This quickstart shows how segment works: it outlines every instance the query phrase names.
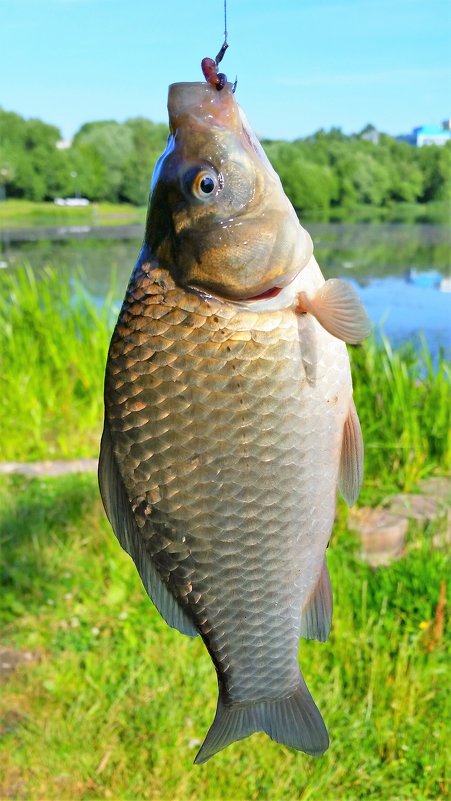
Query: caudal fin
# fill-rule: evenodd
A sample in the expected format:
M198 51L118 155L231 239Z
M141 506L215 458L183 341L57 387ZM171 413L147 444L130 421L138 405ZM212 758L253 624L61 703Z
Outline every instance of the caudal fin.
M213 755L227 746L258 731L266 732L271 739L314 756L320 756L327 750L329 743L328 733L323 720L301 676L300 683L294 693L287 697L273 700L260 701L255 703L226 705L219 696L215 718L195 759L196 764L204 763Z

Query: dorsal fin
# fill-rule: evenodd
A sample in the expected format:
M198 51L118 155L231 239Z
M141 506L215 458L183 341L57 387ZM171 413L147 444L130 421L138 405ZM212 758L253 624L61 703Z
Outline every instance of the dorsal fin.
M102 498L106 513L115 534L121 545L134 561L144 586L150 598L162 616L169 625L190 636L196 636L198 632L190 618L165 585L145 549L143 539L135 520L117 465L112 446L111 437L106 421L101 442L99 465L99 484Z
M349 412L344 427L339 469L338 483L339 489L344 499L350 507L354 504L358 497L363 478L364 460L364 453L362 433L358 416L354 402L351 398Z

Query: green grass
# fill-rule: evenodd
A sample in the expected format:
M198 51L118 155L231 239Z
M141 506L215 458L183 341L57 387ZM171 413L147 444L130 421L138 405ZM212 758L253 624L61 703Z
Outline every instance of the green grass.
M103 412L103 374L109 340L117 310L112 301L113 289L105 302L97 306L83 289L82 275L71 280L48 267L37 280L30 268L0 272L0 366L2 377L2 391L0 395L0 460L30 460L53 457L65 458L97 455ZM390 486L411 490L419 479L437 470L446 471L450 458L449 423L449 366L442 356L434 366L425 345L419 354L411 346L394 353L386 339L379 345L372 339L359 348L350 348L357 407L363 428L366 451L365 493Z
M69 477L49 480L4 479L0 481L0 522L2 595L0 618L3 643L33 652L38 659L14 672L4 686L0 702L0 797L27 799L117 799L235 801L242 799L346 801L361 799L404 801L445 798L447 727L446 663L443 639L427 640L424 631L434 618L446 565L445 553L431 549L432 526L402 560L381 571L372 571L357 559L357 545L345 528L346 512L342 505L328 556L335 601L332 635L328 644L301 641L300 660L306 680L327 722L331 737L330 750L317 760L274 743L261 734L231 746L200 768L191 765L199 744L213 718L216 701L216 675L201 641L184 637L165 625L146 597L132 563L116 543L102 511L94 476Z
M144 224L146 213L146 207L135 207L129 204L116 204L104 202L98 203L93 203L86 207L61 207L49 202L36 203L32 201L11 199L0 204L0 229L44 225L48 226L61 225L103 225Z
M419 352L409 343L397 351L393 350L388 339L384 337L381 344L373 338L357 348L349 348L354 387L354 396L364 434L366 474L363 496L374 488L393 484L407 491L412 490L420 479L428 475L435 469L449 470L451 460L450 437L450 366L441 353L435 365L424 341Z
M48 458L97 455L102 418L103 378L106 356L111 332L117 310L110 296L99 308L83 289L80 279L60 278L56 270L46 269L37 280L31 268L26 268L0 274L0 368L2 376L2 391L0 395L0 460Z

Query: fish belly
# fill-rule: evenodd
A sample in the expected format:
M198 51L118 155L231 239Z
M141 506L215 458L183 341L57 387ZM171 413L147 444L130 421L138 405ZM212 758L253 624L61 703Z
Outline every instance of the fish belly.
M111 345L106 378L106 414L117 464L148 554L160 576L199 629L216 666L224 699L232 705L286 697L299 685L298 648L302 608L318 581L334 518L338 469L343 428L351 396L349 362L345 345L325 332L309 314L299 318L290 310L258 313L179 289L166 272L142 264L132 279Z

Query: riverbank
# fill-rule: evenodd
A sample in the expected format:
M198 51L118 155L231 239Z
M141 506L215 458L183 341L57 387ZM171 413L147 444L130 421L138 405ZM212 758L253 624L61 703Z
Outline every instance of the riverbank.
M123 203L117 204L102 202L92 202L88 206L72 207L60 206L50 202L42 202L38 203L26 200L10 199L0 203L0 230L5 229L44 225L50 226L55 225L69 226L80 225L98 226L128 224L144 224L146 215L146 207ZM449 223L450 205L444 201L425 204L415 203L397 203L387 207L380 207L365 205L332 208L327 210L311 210L302 216L303 222L387 222L444 224Z
M0 203L0 230L33 226L74 226L78 225L95 226L103 226L133 224L145 224L146 207L138 207L128 204L92 203L87 206L60 206L50 202L43 202L39 203L25 200L11 199Z

